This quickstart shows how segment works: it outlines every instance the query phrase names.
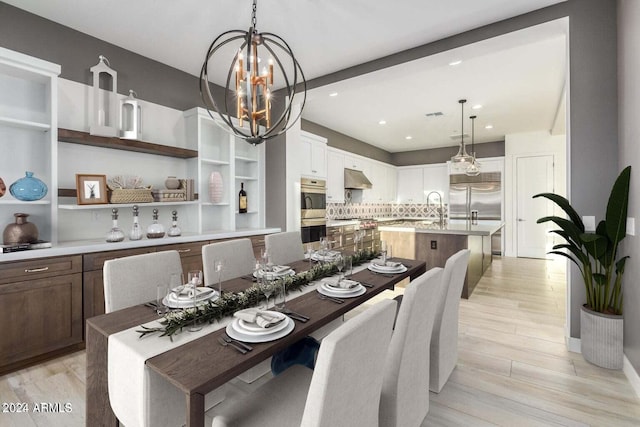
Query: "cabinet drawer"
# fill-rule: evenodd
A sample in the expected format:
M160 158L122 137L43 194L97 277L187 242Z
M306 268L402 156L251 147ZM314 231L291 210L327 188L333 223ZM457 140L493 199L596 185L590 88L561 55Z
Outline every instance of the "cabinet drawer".
M104 262L107 260L142 254L156 252L156 247L147 247L145 248L140 248L123 250L119 250L85 254L83 257L83 271L102 270Z
M210 242L206 241L198 242L178 244L159 246L156 249L158 252L172 250L176 250L180 254L181 258L196 256L201 257L202 247Z
M55 257L47 258L42 258L25 261L10 262L0 264L0 284L26 280L30 280L82 272L82 255Z

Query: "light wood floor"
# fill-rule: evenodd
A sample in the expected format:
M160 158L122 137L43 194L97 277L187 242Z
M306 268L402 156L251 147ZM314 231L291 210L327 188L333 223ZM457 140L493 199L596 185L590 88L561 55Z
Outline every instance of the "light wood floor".
M440 394L431 394L430 411L422 426L548 426L553 425L640 426L640 402L622 372L598 368L585 362L580 354L568 352L564 344L565 279L564 262L508 258L496 258L491 268L483 278L469 300L460 300L459 358L457 367ZM84 351L5 376L0 378L0 402L29 402L30 414L14 414L0 413L0 426L80 427L84 425ZM33 413L33 404L38 402L72 404L72 412L60 414ZM399 286L396 293L403 292Z

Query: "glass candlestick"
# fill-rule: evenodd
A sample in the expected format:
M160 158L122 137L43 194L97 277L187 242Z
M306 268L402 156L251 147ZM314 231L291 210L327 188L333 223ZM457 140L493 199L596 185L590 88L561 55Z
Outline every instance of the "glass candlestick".
M164 228L162 224L158 223L158 209L153 209L153 222L147 228L147 238L161 238L165 236L165 232Z
M113 207L112 212L112 226L111 230L107 233L106 240L108 242L120 242L124 240L125 236L124 232L118 226L118 209Z
M139 224L139 209L137 205L133 205L133 222L132 227L129 234L129 240L141 240L143 236L143 232Z
M180 236L181 234L181 230L177 225L177 211L173 209L172 214L172 225L169 229L167 234L169 235L167 236L173 237Z

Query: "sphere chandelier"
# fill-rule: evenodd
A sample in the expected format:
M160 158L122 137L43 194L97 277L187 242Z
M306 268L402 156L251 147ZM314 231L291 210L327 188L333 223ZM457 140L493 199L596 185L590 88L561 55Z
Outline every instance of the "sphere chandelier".
M251 25L248 31L236 30L227 31L218 36L210 45L200 73L200 93L209 115L215 120L214 113L218 115L224 124L223 128L251 144L256 145L283 134L300 118L306 99L306 83L302 69L287 42L274 33L258 33L256 26L257 0L253 0ZM222 58L224 51L228 51L233 42L239 47L232 49L232 59L226 58L226 63L230 63L222 97L224 103L217 103L214 98L215 89L209 82L209 69L219 69L225 62ZM283 96L284 109L278 117L272 117L273 112L272 108L274 79L278 82L279 75L283 87L277 92ZM297 114L293 115L293 106L300 101L300 108ZM268 65L259 65L268 57ZM237 124L234 123L234 115L237 119Z

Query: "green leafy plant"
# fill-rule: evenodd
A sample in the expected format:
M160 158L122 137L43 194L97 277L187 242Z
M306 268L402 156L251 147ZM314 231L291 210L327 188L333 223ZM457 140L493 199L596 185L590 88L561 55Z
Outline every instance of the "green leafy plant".
M628 256L617 259L618 244L625 238L631 166L627 166L620 174L613 185L607 205L605 219L599 222L594 232L586 232L581 218L566 198L552 193L541 193L532 197L543 197L552 201L566 213L568 218L549 216L538 219L537 223L554 222L560 229L550 231L564 238L565 243L555 245L549 253L563 256L574 262L580 270L586 289L587 307L597 312L621 315L623 307L622 278Z

